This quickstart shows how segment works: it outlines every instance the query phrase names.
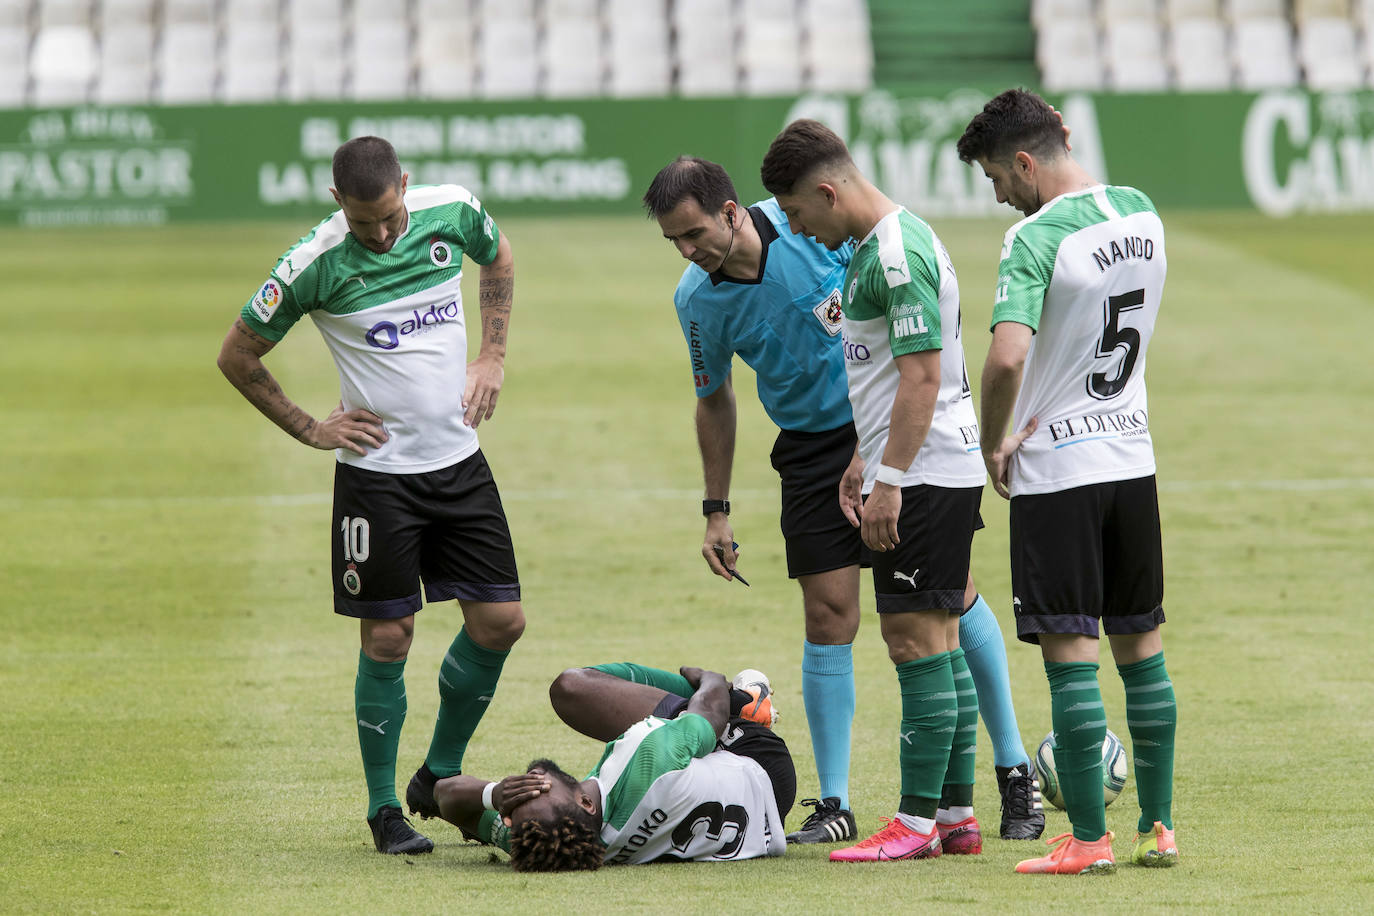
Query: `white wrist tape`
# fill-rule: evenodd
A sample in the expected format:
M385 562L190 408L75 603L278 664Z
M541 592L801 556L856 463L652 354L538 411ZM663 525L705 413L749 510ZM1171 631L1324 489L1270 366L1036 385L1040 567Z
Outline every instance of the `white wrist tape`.
M876 474L876 481L891 486L900 487L905 474L905 470L882 464L880 464Z
M496 783L491 781L484 787L482 795L482 804L485 809L493 811L496 809L493 803L493 793Z

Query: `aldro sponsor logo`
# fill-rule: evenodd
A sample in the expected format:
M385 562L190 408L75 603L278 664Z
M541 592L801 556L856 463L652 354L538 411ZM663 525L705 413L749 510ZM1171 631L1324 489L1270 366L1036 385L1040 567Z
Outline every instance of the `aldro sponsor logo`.
M852 341L847 337L842 336L842 346L845 358L847 362L868 362L871 358L871 351L866 345Z
M371 327L365 335L365 340L370 346L385 350L397 349L403 337L428 331L446 322L458 319L461 315L461 309L456 299L441 305L431 305L426 312L412 311L411 316L398 323L387 320L379 322Z

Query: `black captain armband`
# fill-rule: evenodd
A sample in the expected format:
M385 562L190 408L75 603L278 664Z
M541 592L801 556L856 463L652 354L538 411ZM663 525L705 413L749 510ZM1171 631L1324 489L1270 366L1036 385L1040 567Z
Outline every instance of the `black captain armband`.
M722 513L728 516L730 512L730 501L721 499L704 499L702 503L702 512L703 516L708 517L712 514L718 512Z

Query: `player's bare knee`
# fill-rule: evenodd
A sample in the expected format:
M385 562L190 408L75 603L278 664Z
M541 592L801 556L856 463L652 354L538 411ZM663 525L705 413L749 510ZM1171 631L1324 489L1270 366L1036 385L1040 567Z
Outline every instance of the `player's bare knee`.
M470 637L483 647L496 651L508 651L521 637L525 628L525 618L519 602L497 603L474 606L464 606L466 628Z
M857 606L826 601L807 601L805 605L805 630L807 640L814 644L838 645L852 643L856 635L859 624L859 614Z
M385 620L364 620L361 629L361 647L365 655L376 661L383 662L401 661L407 657L413 638L413 616L401 619Z
M562 710L576 703L579 697L583 695L588 680L586 668L568 668L558 675L551 684L549 690L551 704L562 718Z

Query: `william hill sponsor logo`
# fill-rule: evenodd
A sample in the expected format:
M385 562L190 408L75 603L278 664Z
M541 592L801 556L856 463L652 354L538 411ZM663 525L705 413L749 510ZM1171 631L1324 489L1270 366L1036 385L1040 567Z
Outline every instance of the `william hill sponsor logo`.
M443 305L431 305L426 312L412 311L411 316L397 323L389 320L378 322L367 331L365 338L370 346L385 350L392 350L398 347L403 337L430 330L446 322L458 319L462 315L458 301L455 299Z

